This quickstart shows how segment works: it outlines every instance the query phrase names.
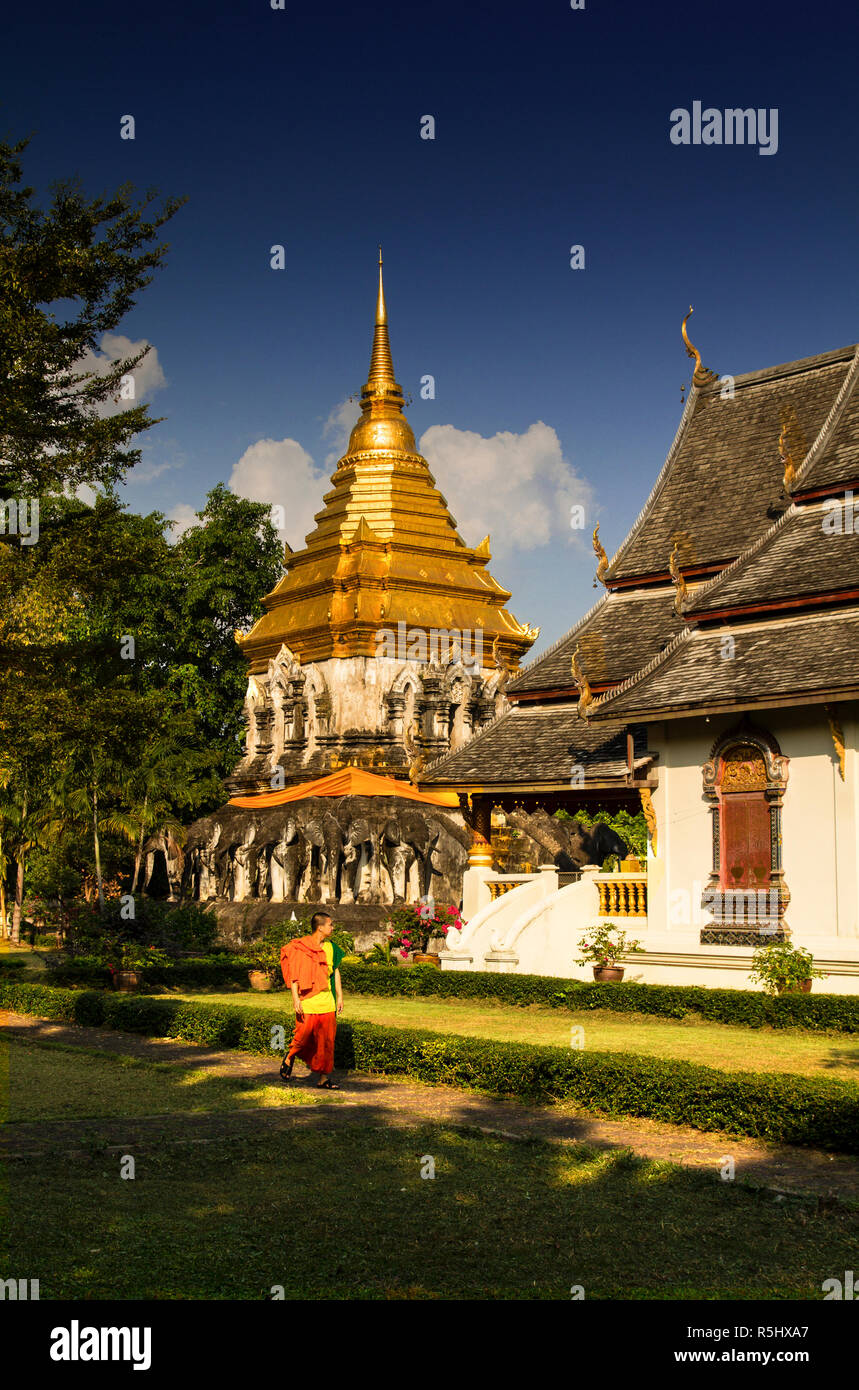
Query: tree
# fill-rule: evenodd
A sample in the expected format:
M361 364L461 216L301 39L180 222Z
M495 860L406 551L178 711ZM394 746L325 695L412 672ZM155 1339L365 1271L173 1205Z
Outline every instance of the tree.
M127 184L109 197L88 200L75 180L55 183L47 209L35 206L33 189L23 185L22 155L29 141L23 140L13 145L0 141L0 496L29 496L74 489L82 484L109 489L122 479L141 454L131 443L136 435L155 424L144 404L115 411L122 377L133 372L148 349L134 357L118 361L104 375L83 369L85 355L99 346L99 335L116 328L166 256L167 244L157 242L158 232L185 201L173 198L156 207L157 192L151 191L137 204Z
M204 509L197 514L201 523L185 531L175 547L171 633L174 644L170 686L181 693L181 704L193 712L201 744L212 752L212 768L221 778L232 770L237 758L237 740L242 728L242 711L247 678L247 662L234 639L235 629L245 629L263 613L262 598L274 588L281 575L281 545L267 505L236 497L221 483L209 493Z

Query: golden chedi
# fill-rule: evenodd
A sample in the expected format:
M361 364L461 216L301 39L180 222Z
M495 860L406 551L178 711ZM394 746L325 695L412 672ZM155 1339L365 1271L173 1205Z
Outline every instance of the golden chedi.
M511 595L488 574L489 537L475 549L464 543L405 417L403 391L394 377L380 255L378 296L370 368L360 399L361 413L303 550L285 553L285 575L264 601L265 613L248 633L235 635L249 663L246 753L229 784L234 793L270 792L273 787L313 779L349 763L403 778L464 743L500 711L506 679L535 640L537 631L518 622L505 606Z

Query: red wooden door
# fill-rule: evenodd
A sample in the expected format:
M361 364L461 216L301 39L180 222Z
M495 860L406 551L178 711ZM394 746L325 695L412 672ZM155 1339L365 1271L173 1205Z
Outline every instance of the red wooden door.
M771 827L769 805L761 792L723 794L721 810L721 875L723 888L763 889L769 887L771 863Z

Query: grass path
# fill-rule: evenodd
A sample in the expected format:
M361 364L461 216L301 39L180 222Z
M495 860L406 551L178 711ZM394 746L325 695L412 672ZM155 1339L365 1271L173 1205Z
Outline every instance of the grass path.
M421 1028L461 1035L566 1047L571 1045L571 1029L582 1028L585 1049L599 1051L627 1051L650 1056L671 1057L731 1071L779 1071L859 1081L859 1039L843 1035L804 1034L798 1030L754 1029L687 1019L675 1020L593 1011L578 1013L536 1007L516 1008L492 1002L423 997L411 999L356 995L347 996L344 1018L402 1027ZM287 993L263 994L252 991L214 993L182 992L177 997L222 1004L232 1002L272 1011L278 1016L291 1013Z

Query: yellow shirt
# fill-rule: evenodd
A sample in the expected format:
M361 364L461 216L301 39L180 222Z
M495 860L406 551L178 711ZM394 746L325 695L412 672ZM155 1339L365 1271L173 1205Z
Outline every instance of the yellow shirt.
M306 998L301 1001L304 1014L323 1014L335 1012L336 1004L330 982L333 971L333 949L330 941L324 941L321 946L325 955L328 967L329 984L326 989Z

